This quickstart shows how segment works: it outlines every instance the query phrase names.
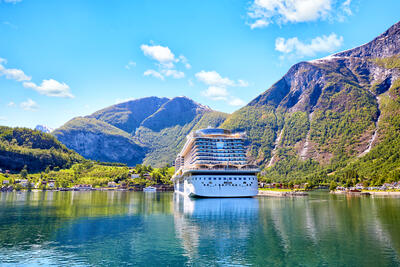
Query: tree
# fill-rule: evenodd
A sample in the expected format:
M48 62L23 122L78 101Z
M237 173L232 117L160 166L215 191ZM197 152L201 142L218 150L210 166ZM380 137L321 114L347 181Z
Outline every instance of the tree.
M20 174L23 179L26 179L28 174L27 167L27 166L26 164L22 170L21 170Z
M30 191L32 190L32 185L31 181L28 180L27 186L27 190Z
M333 180L330 182L329 190L332 191L336 190L337 186L338 186L336 182Z

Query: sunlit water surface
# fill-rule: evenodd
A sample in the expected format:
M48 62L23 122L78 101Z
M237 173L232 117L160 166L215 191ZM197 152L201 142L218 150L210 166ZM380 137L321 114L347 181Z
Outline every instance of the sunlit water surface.
M271 198L267 197L232 199L189 199L169 193L115 192L49 192L0 193L0 263L4 266L25 266L47 265L64 266L124 266L128 265L165 266L179 266L186 265L207 266L211 265L230 266L264 265L275 266L400 266L400 198L332 196L325 192L313 192L308 197L286 198Z

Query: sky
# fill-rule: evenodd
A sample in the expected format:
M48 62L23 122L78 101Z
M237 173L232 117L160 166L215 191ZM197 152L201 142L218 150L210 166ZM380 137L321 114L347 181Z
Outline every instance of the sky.
M369 42L399 20L400 0L390 0L200 0L143 1L125 0L106 1L100 0L0 0L0 125L28 127L32 128L41 123L55 129L74 117L88 115L98 110L117 103L148 96L170 97L186 96L215 110L231 113L243 106L265 91L285 74L294 63L319 58Z

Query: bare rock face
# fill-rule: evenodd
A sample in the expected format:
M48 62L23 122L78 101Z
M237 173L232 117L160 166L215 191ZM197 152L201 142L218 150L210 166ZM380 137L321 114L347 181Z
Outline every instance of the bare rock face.
M182 146L186 136L196 125L205 124L212 126L217 126L225 120L226 114L216 112L205 106L201 105L186 97L176 97L171 99L154 97L148 97L122 103L105 108L85 117L78 117L71 120L53 132L54 136L69 148L74 150L86 158L109 162L121 162L132 166L143 162L157 166L162 166L168 163L172 163L176 155L178 149Z
M81 131L77 132L71 132L67 139L63 138L60 138L61 141L68 141L68 145L75 150L80 152L80 154L86 158L94 158L101 161L110 162L123 162L131 165L140 164L145 156L145 149L137 144L131 139L113 135L107 135L100 133L96 133Z

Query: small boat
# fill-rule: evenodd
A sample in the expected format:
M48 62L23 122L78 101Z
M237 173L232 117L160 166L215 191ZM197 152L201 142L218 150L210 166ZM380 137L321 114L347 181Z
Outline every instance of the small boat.
M156 192L157 189L155 187L149 186L147 188L146 186L143 190L143 192Z

